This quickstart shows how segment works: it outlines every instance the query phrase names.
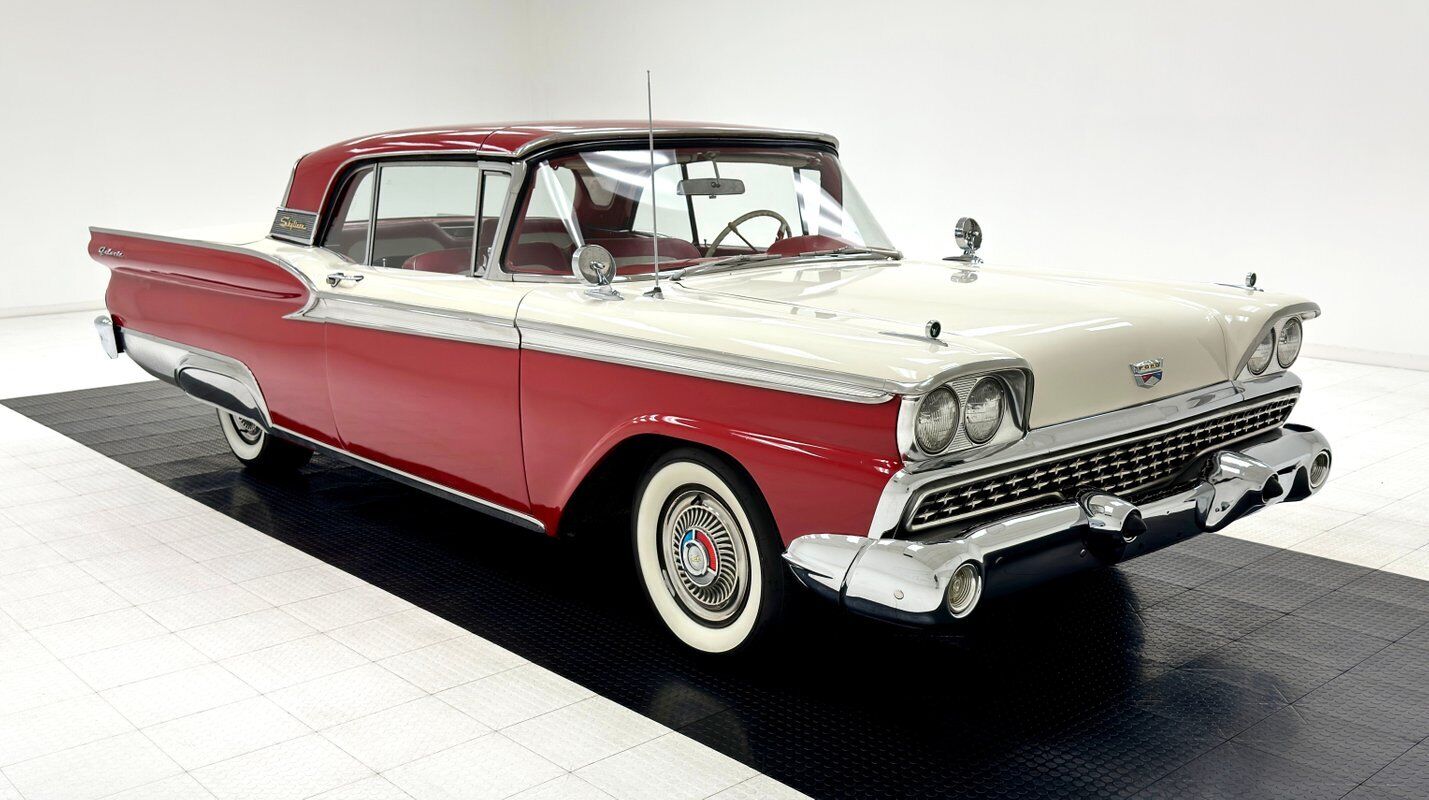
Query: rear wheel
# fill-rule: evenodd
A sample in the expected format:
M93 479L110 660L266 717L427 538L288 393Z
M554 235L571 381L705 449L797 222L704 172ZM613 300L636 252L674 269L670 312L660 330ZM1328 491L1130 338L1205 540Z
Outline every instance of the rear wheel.
M222 431L231 450L245 468L259 472L282 473L295 471L305 465L313 455L313 451L291 442L273 437L252 421L220 409L218 415Z
M633 524L637 565L647 596L664 625L687 646L710 653L724 653L746 648L772 629L784 602L784 575L773 518L763 500L747 478L715 456L700 450L680 449L661 458L650 468L636 495Z

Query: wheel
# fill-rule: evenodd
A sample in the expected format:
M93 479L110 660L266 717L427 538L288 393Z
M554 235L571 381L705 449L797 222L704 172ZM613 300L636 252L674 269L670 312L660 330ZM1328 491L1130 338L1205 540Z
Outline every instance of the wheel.
M219 409L218 416L222 431L231 450L245 468L260 472L281 473L295 471L305 465L313 455L313 451L291 442L273 437L252 421Z
M650 467L635 496L632 523L637 569L649 600L665 626L686 645L708 653L729 653L749 646L768 633L783 610L785 572L778 553L776 528L766 504L748 479L717 457L700 450L683 449L666 454Z

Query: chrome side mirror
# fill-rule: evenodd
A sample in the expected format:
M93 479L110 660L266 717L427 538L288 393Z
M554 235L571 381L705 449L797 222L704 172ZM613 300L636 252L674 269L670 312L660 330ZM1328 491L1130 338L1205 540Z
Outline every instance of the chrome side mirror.
M576 249L572 256L572 272L580 281L588 286L586 294L593 297L617 300L624 298L610 285L616 273L615 259L607 249L598 245L586 244Z
M975 254L982 244L982 231L976 220L970 217L960 217L955 226L955 242L962 250L962 255L949 257L944 260L957 261L973 264L979 264L983 261Z

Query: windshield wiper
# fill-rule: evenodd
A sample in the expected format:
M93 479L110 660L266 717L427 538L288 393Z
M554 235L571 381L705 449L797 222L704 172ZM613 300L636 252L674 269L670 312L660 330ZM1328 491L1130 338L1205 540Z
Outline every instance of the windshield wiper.
M729 257L685 268L676 275L674 279L733 268L752 263L780 260L799 261L824 257L855 256L876 256L890 260L900 260L904 257L902 251L892 248L850 246L831 250L794 254L782 255L763 253L753 253Z
M689 276L740 266L746 264L790 257L763 253L751 253L729 257L684 268L673 278L676 280Z

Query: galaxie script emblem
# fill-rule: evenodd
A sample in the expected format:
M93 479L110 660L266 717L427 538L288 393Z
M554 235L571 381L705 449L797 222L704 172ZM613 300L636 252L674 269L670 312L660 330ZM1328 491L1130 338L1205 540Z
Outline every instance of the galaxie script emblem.
M107 246L100 246L97 251L98 255L117 258L124 258L124 252Z
M1159 383L1163 376L1163 358L1154 358L1132 363L1130 367L1135 383L1142 388L1149 388Z

